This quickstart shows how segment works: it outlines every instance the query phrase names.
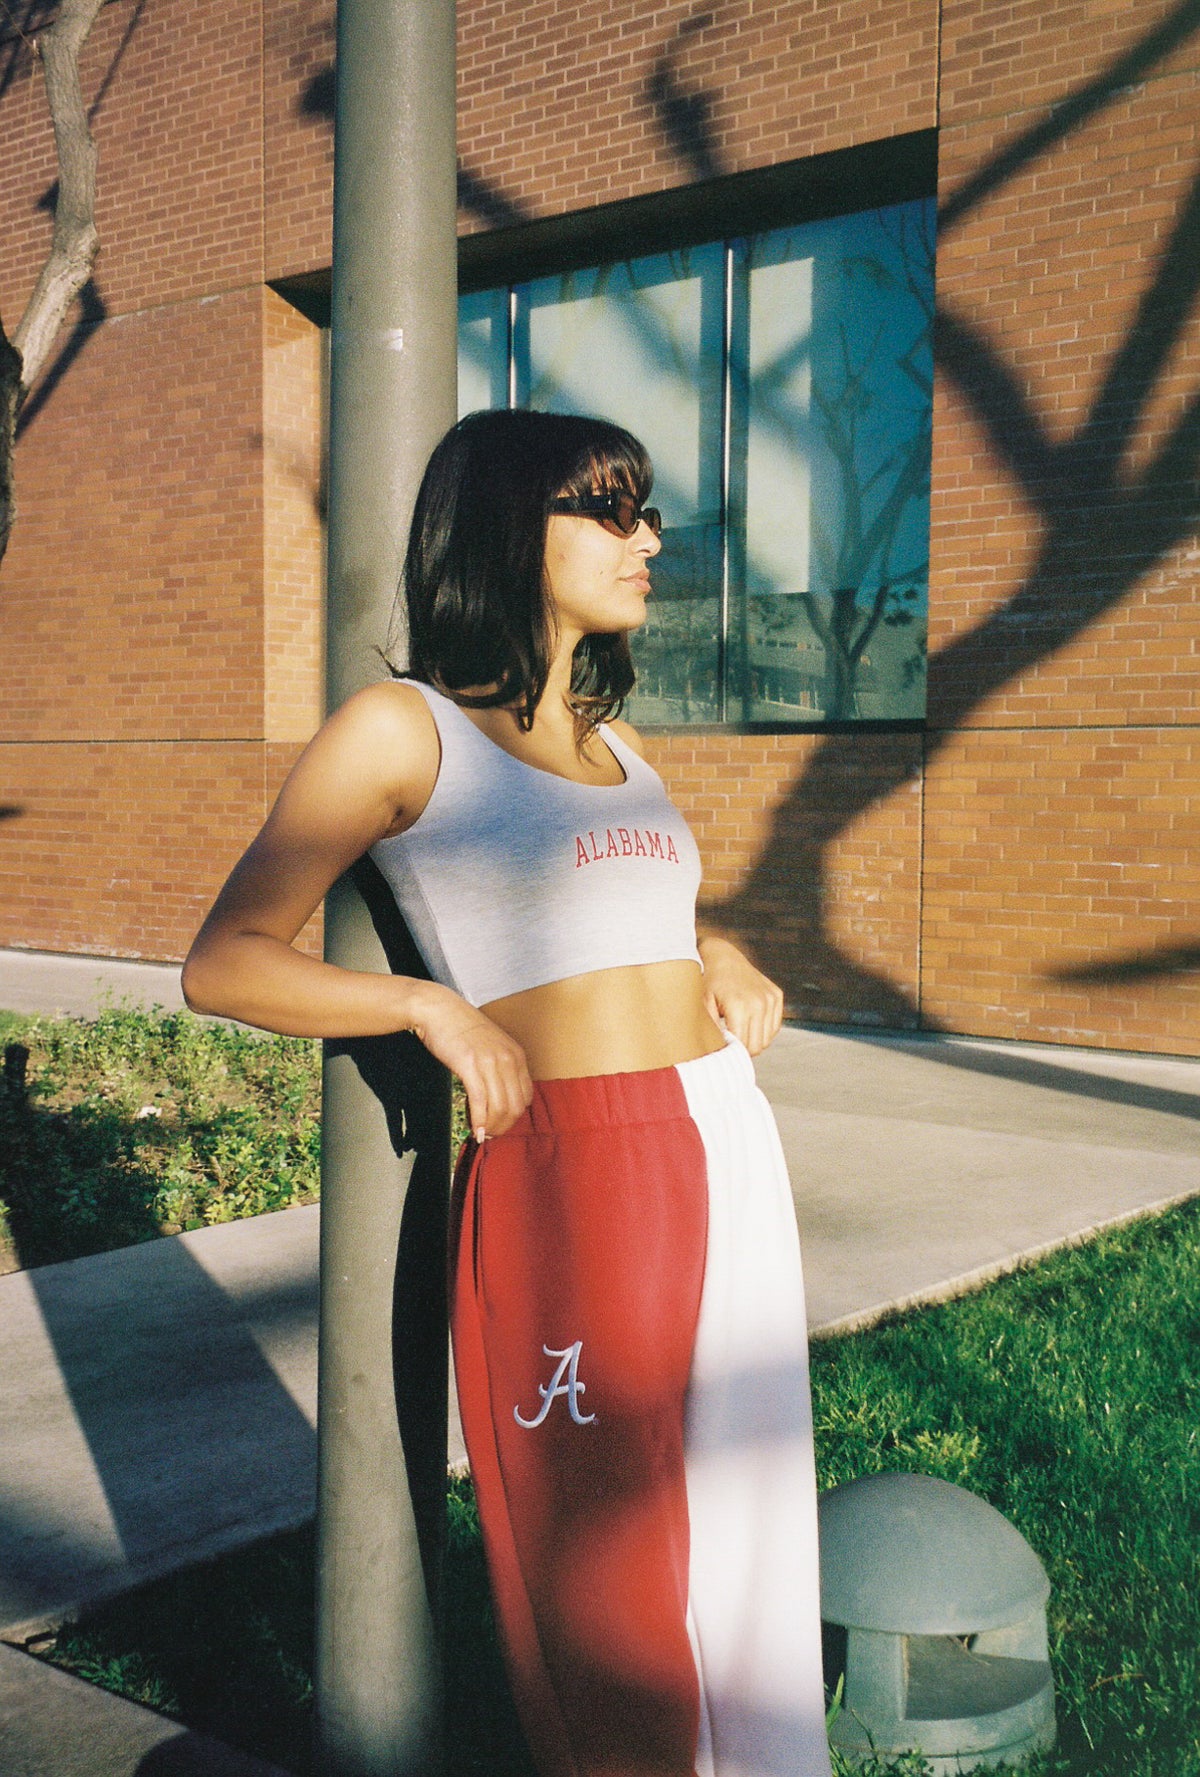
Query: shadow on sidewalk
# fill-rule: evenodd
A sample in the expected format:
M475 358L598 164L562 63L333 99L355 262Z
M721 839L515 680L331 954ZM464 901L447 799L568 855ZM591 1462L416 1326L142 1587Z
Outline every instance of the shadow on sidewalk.
M111 1596L144 1580L312 1517L315 1501L316 1431L262 1352L260 1337L269 1331L273 1345L311 1329L315 1313L315 1279L297 1272L244 1283L232 1294L214 1280L183 1238L169 1238L70 1263L46 1266L5 1280L32 1367L41 1355L46 1373L29 1376L31 1398L5 1438L12 1464L0 1494L0 1601L9 1624L53 1617L80 1604ZM50 1343L59 1378L44 1361L43 1338Z

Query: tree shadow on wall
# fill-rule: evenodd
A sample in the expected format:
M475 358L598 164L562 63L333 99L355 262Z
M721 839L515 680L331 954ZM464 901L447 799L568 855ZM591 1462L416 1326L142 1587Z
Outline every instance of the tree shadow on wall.
M1200 942L1165 944L1086 964L1066 967L1051 971L1052 979L1084 985L1134 984L1181 973L1200 970Z
M697 180L708 180L719 176L727 170L722 164L713 123L717 95L702 89L691 89L679 75L679 54L689 41L717 25L716 13L706 7L685 19L655 61L644 88L662 133L676 156L688 166Z
M915 793L919 772L981 703L1097 622L1200 526L1200 389L1184 400L1154 453L1135 470L1129 459L1200 290L1200 180L1197 176L1174 218L1156 272L1076 431L1060 442L1050 437L1014 365L973 319L939 299L935 324L935 360L961 395L1040 527L1033 564L1014 595L929 659L931 728L922 736L873 737L850 729L823 736L775 815L761 855L736 893L705 908L707 915L745 933L769 971L782 981L790 1004L814 1017L836 1019L855 1006L857 1021L884 1026L934 1026L907 992L849 957L829 928L830 849L870 808L908 787ZM997 190L1101 111L1200 29L1200 0L1184 0L1139 41L974 172L940 207L938 223L942 240ZM647 85L664 134L699 178L721 169L709 126L715 97L686 91L676 63L686 32L709 27L713 15L699 12L661 56ZM1196 967L1197 947L1185 944L1111 972L1073 971L1062 979L1130 981Z
M33 60L33 43L39 31L49 24L56 7L56 0L24 0L24 4L15 4L10 2L0 10L0 101L16 80L29 74Z
M101 323L107 319L108 309L93 278L89 278L81 290L78 299L78 315L68 335L21 408L16 427L16 438L20 441L51 399L60 384L81 356Z

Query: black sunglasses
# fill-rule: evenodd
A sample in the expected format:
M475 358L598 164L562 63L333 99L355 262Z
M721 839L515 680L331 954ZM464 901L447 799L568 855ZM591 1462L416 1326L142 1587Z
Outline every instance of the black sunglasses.
M644 521L656 537L661 533L661 514L658 508L639 505L635 496L625 491L608 490L597 494L559 497L552 501L549 508L550 513L583 516L594 519L615 534L628 538L634 534L640 522Z

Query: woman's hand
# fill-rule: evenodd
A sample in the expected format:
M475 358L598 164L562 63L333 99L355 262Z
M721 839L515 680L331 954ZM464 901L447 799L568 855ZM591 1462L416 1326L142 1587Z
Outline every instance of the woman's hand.
M728 940L714 935L701 937L698 946L704 971L703 980L706 1006L711 1016L742 1042L752 1056L761 1053L779 1032L783 1014L783 994L781 989L758 970L740 950Z
M522 1047L487 1016L451 990L434 982L410 982L411 1007L409 1027L425 1047L462 1081L467 1097L469 1125L476 1142L505 1133L528 1107L534 1090Z

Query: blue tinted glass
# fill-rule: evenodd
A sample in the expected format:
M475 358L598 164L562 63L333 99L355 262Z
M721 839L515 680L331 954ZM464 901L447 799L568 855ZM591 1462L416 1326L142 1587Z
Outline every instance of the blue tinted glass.
M458 417L480 410L507 406L508 381L508 293L506 289L494 289L461 296L458 305Z
M528 405L541 410L597 414L629 429L648 447L656 471L653 501L663 512L663 547L652 568L654 589L646 625L632 640L639 685L630 707L635 720L684 723L713 720L718 714L721 563L721 435L723 248L714 244L536 281L521 291L519 375L527 377Z
M932 378L933 204L919 201L764 234L750 243L744 338L747 427L743 482L731 491L744 523L744 549L732 608L739 646L730 649L730 710L749 720L920 716L924 709L924 642L927 601Z
M460 304L460 413L509 401L549 411L599 414L635 432L651 451L664 527L647 624L632 640L640 680L631 713L644 722L783 721L920 717L924 711L932 380L934 205L918 201L773 231L727 247L717 243L545 278L514 289L511 339L506 289L465 297Z

